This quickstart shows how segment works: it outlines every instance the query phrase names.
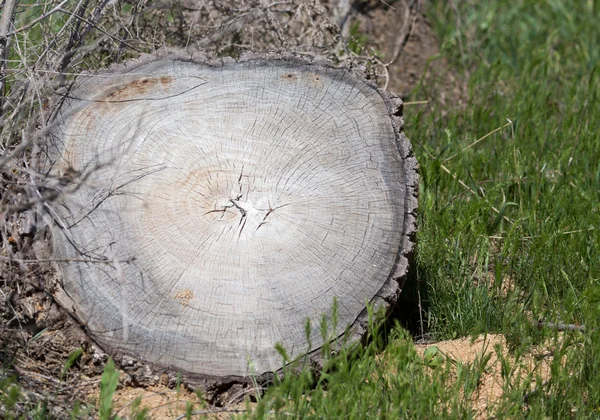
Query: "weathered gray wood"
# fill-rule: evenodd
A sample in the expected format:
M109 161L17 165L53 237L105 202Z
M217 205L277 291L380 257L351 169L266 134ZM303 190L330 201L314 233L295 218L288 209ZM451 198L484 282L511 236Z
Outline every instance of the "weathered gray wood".
M126 68L81 79L57 114L49 157L52 175L78 174L97 168L81 187L52 206L57 223L53 233L54 257L60 260L74 259L79 261L59 263L63 281L57 299L86 325L93 337L108 350L128 352L148 361L190 373L220 377L258 375L281 368L281 359L273 347L279 341L295 357L308 351L304 328L307 317L313 321L312 350L323 344L317 326L322 315L330 316L334 296L339 302L340 331L351 325L358 336L364 333L366 301L388 306L394 303L407 269L406 254L411 251L416 203L416 164L401 130L400 103L351 72L322 63L286 58L212 62L196 57L168 56L127 64ZM110 259L111 264L80 262L86 259Z

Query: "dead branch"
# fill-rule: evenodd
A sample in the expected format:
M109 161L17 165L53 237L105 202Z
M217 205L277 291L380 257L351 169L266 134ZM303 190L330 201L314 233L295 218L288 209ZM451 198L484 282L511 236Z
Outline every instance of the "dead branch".
M10 30L13 25L15 10L18 0L6 0L2 12L2 17L0 21L0 97L0 115L2 115L5 87L5 81L6 73L5 68L8 58L10 47L10 38L11 34Z
M410 37L414 25L419 15L421 6L420 1L414 0L408 4L405 0L405 11L404 15L403 26L400 32L392 58L383 66L387 67L393 64L400 56Z
M11 36L26 31L32 28L40 22L55 13L59 11L65 11L61 8L70 0L64 0L55 7L49 11L43 14L29 23L19 28L12 31L7 35Z
M585 325L569 324L559 323L545 322L540 320L537 325L539 329L547 328L559 331L578 331L585 332L586 330Z

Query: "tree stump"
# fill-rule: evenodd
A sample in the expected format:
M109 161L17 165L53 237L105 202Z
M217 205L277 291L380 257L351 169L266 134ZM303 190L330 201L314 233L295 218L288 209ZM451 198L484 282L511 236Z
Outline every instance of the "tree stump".
M366 333L366 304L393 306L405 276L415 228L417 166L402 130L401 101L374 86L359 74L318 60L309 61L286 56L212 60L187 54L147 58L104 73L79 77L76 87L65 94L55 114L48 155L49 173L61 179L73 179L81 185L51 205L54 222L52 247L62 279L56 299L82 323L94 340L109 352L131 354L143 360L192 375L225 378L267 374L282 368L282 358L273 347L279 342L294 357L323 346L319 325L322 315L331 320L334 297L338 303L339 335L347 326L356 337ZM312 325L310 349L304 327L308 318Z

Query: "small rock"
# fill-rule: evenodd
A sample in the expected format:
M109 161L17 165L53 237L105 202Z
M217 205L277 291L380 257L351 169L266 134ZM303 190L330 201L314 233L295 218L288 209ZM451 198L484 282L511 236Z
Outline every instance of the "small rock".
M160 381L161 385L166 386L170 385L169 384L169 377L167 373L163 373L160 378Z
M96 365L104 364L104 363L108 361L108 355L95 346L92 346L92 362Z
M133 367L135 366L137 361L133 358L129 356L123 356L121 360L121 366L125 369L128 367Z
M133 380L132 376L125 372L124 372L120 378L119 383L123 385L121 386L128 387L129 387L133 385Z

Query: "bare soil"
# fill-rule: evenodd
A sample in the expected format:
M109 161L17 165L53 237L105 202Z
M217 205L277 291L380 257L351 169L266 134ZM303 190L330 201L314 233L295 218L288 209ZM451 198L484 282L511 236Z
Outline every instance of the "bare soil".
M484 359L486 355L490 356L477 385L477 389L471 401L475 412L475 417L479 419L492 418L501 401L504 382L501 362L499 355L508 360L512 366L516 362L510 353L505 338L501 335L489 334L491 335L481 335L474 339L469 337L429 344L416 344L417 352L422 356L427 348L435 345L447 359L465 365L472 365ZM519 359L517 367L512 375L524 375L534 371L538 373L544 381L550 378L550 365L552 361L552 357L535 357L540 354L551 354L545 350L543 345L533 353L525 355Z
M370 1L356 18L358 30L366 34L366 47L379 53L382 63L387 65L387 77L381 69L377 69L380 76L379 83L394 92L406 101L413 97L420 101L436 102L444 109L465 106L467 99L467 81L453 70L449 64L440 54L440 43L426 15L421 1L411 2L392 2L388 7L377 1ZM412 108L405 108L405 119L409 124ZM428 104L421 103L422 109L428 109ZM407 3L414 3L411 8Z
M232 414L245 412L253 407L255 403L247 400L248 394L244 392L233 395L232 401L220 407L208 406L203 398L185 388L173 389L163 385L157 385L148 388L124 387L116 391L113 398L114 410L117 415L121 417L133 416L136 412L133 403L137 398L140 402L140 409L147 409L150 418L160 420L175 419L185 415L188 409L192 413L203 414L203 418L214 419L230 419ZM93 404L98 401L99 392L95 390L87 398Z

